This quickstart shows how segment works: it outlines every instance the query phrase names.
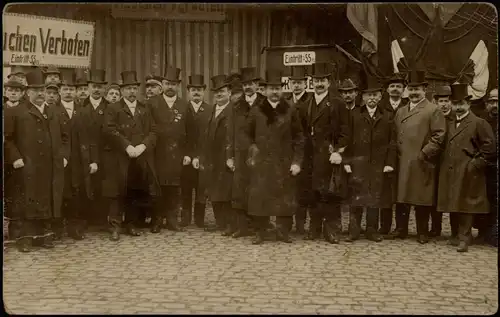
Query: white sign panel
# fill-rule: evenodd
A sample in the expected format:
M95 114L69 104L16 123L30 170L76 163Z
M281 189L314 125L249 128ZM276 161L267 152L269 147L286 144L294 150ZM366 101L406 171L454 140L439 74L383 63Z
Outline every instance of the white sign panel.
M293 91L291 86L289 83L289 77L282 77L283 88L283 92L291 92ZM307 81L306 90L308 92L314 92L314 89L312 85L312 79L311 77L307 77Z
M86 68L90 67L94 41L94 23L92 22L52 18L39 16L3 13L3 61L4 65L42 66L53 66L67 68Z
M283 57L283 62L284 66L293 66L306 65L310 65L314 64L316 59L316 55L314 51L308 51L304 52L284 52Z

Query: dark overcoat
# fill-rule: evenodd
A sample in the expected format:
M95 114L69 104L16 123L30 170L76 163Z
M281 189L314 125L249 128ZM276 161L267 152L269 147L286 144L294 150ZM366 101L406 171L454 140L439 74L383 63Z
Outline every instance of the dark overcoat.
M344 197L345 193L341 190L331 189L330 184L333 176L341 178L342 169L340 165L333 166L329 160L332 150L337 151L344 148L347 144L348 138L348 118L345 103L340 99L332 96L328 93L324 99L317 105L314 95L305 102L297 106L305 137L305 141L303 170L300 177L305 179L298 181L302 186L306 186L306 190L319 193L321 201L329 201L332 197L337 198ZM313 205L318 202L313 197L309 197L309 203Z
M43 114L30 102L25 102L15 107L5 109L4 118L4 137L5 159L10 165L19 159L23 159L24 167L14 170L13 174L16 184L16 190L13 198L14 202L12 207L16 209L16 213L27 219L48 219L61 216L61 208L64 185L64 158L69 159L69 137L62 125L60 118L55 110L46 105Z
M227 142L228 156L234 159L235 169L233 174L231 202L233 208L247 210L248 195L249 173L247 162L249 146L250 146L249 139L247 133L248 116L251 108L255 107L267 99L259 93L252 106L245 100L244 95L234 103L228 112L228 125Z
M490 126L485 120L478 117L471 112L461 121L457 129L456 124L456 119L448 120L448 130L439 178L439 185L437 206L437 210L443 212L456 212L478 214L489 212L489 205L487 197L486 180L485 170L488 164L496 154L495 143L495 138L492 130Z
M183 168L183 162L184 156L190 156L192 153L192 145L194 137L188 127L188 103L178 97L171 108L168 105L164 98L163 94L155 96L148 100L148 105L157 127L157 140L155 152L155 161L158 180L161 186L181 186L181 175Z
M435 203L435 187L437 174L436 167L439 161L439 155L442 150L446 134L446 124L444 116L442 112L437 106L425 99L424 99L410 111L408 105L401 108L396 112L394 119L396 125L398 152L398 179L397 198L396 202L420 206L433 206ZM418 158L421 153L426 157L425 161Z
M401 98L401 100L397 108L395 110L392 106L390 102L390 98L387 94L381 101L380 106L382 108L392 115L393 118L398 110L408 105L409 101L408 98Z
M351 111L350 137L349 144L346 148L344 156L344 165L350 165L352 172L348 177L349 198L348 203L354 206L360 206L378 208L383 208L392 206L395 198L392 185L395 181L393 172L384 173L383 168L390 165L395 171L397 159L395 126L392 119L392 114L388 111L378 106L372 119L370 116L366 106L362 106Z
M89 199L93 198L93 191L89 164L96 163L100 167L98 149L96 145L95 138L92 137L90 129L90 119L87 112L82 111L82 107L75 102L74 110L71 118L61 102L56 103L56 109L67 132L70 137L69 140L70 155L68 160L68 164L65 169L65 175L64 198L70 198L78 191L83 191Z
M103 132L107 146L101 159L101 164L104 171L103 192L103 197L115 198L122 197L126 194L130 159L125 149L130 145L135 146L142 144L146 145L146 150L137 158L137 162L142 172L143 179L147 181L148 189L150 195L155 196L159 195L159 187L155 171L154 150L156 142L156 128L148 107L138 101L134 116L126 104L124 99L112 104L109 104L105 112L105 124Z
M250 158L250 182L248 194L248 214L256 216L292 216L295 211L297 200L296 190L297 177L291 175L290 168L293 163L302 166L304 149L304 136L297 108L291 106L282 99L275 110L267 100L250 110L248 128L250 140L254 148Z
M231 202L231 189L233 177L233 172L227 167L226 162L230 158L227 146L227 135L229 128L228 116L231 108L234 106L230 102L219 115L215 118L215 106L212 107L212 113L208 119L201 126L201 133L198 141L200 168L198 193L197 198L198 202L204 203L208 199L212 202Z

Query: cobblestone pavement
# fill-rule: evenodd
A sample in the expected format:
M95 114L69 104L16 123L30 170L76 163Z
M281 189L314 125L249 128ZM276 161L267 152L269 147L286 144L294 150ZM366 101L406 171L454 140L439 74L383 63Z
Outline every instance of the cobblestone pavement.
M422 246L413 239L402 241L384 241L378 244L363 240L350 244L331 245L323 241L304 241L298 236L293 244L270 242L257 246L251 245L250 238L238 239L226 238L214 233L206 233L199 229L189 228L188 232L178 233L164 231L158 235L146 232L140 237L123 236L119 242L111 242L105 233L91 233L87 239L76 243L67 238L52 250L40 250L24 255L9 247L4 254L4 300L6 311L11 314L101 313L106 314L200 313L261 314L281 313L292 314L494 314L498 307L498 292L497 249L485 246L472 246L468 253L458 253L442 239ZM444 216L445 235L449 234L448 218ZM347 215L343 215L343 227L347 228ZM410 227L415 231L413 219Z

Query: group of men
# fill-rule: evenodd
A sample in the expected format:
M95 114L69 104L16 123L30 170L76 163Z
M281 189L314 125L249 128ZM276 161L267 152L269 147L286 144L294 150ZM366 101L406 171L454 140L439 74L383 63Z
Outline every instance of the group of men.
M252 244L262 244L271 231L278 240L289 244L294 215L296 231L305 235L304 224L309 213L310 223L305 239L314 240L322 237L333 245L341 242L341 204L350 206L348 243L360 238L362 212L366 209L365 238L378 242L385 238L407 238L410 206L416 209L418 242L427 243L428 237L441 234L441 213L449 211L452 230L450 242L463 252L470 246L474 214L496 214L496 181L491 178L491 171L496 171L496 136L498 93L493 90L489 97L485 121L472 113L466 84L455 84L439 88L433 104L425 98L427 84L424 71L412 70L405 79L397 73L386 82L365 75L359 86L353 78L345 78L336 85L340 98L332 93L332 71L329 63L314 63L310 75L303 66L291 66L290 84L293 90L289 97L283 94L282 70L268 69L263 80L254 67L246 67L227 75L216 75L209 80L214 103L205 103L206 84L203 75L193 74L187 78L188 101L179 97L180 69L168 66L162 76L152 75L146 78L146 101L137 100L140 83L134 71L122 71L120 85L121 99L110 104L103 98L107 83L104 70L91 70L87 79L77 79L74 70L35 69L26 74L13 70L4 86L5 132L4 151L5 189L7 213L16 221L18 250L29 253L34 241L50 249L66 230L69 236L77 240L84 239L85 220L110 224L111 240L118 241L123 228L129 236L139 236L144 219L138 207L145 202L150 206L151 233L160 233L166 221L168 230L181 231L190 224L236 238L253 235ZM213 207L215 226L205 225L205 209L208 199ZM307 76L312 78L314 93L306 92ZM394 203L396 207L396 229L391 233ZM405 86L410 94L408 100L401 98ZM270 217L276 217L276 227L271 230ZM358 104L357 91L361 91L362 106ZM428 228L429 216L432 220L431 234ZM181 204L182 208L179 223L177 214Z

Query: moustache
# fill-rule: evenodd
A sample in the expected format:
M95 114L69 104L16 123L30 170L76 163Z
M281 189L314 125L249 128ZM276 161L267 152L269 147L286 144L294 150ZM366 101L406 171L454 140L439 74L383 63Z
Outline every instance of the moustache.
M318 85L317 87L316 85L316 88L323 89L326 87L322 85Z
M415 98L420 97L420 94L409 94L410 99L411 98Z
M397 93L401 94L403 92L398 89L393 89L389 91L392 93Z

